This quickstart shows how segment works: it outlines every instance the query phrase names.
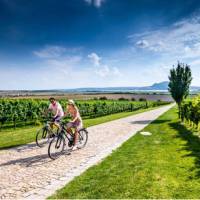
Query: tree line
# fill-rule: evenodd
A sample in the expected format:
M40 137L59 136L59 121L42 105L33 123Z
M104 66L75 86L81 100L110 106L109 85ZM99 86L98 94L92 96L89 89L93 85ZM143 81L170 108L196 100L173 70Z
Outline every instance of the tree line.
M12 99L0 99L0 128L6 126L12 126L17 127L15 126L20 125L39 124L44 121L51 115L45 117L44 113L50 104L47 100L19 99L18 100ZM96 101L85 100L83 101L77 101L76 104L80 111L81 116L84 118L93 118L107 115L121 112L132 111L144 108L152 107L166 104L166 102L156 101L158 102L143 101L139 102L127 101L118 101L114 100ZM65 100L59 100L64 110L65 110L67 101Z

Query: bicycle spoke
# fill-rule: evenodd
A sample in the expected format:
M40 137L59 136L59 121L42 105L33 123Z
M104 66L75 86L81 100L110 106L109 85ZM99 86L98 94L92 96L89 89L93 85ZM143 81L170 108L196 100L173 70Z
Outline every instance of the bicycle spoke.
M63 152L64 151L65 141L63 137L59 135L59 136L54 137L52 141L51 139L50 145L49 143L48 154L51 159L55 159L59 157Z
M77 143L78 148L82 148L86 145L88 138L88 134L87 130L83 129L81 129L78 133L78 145Z
M36 142L37 146L42 147L47 143L49 142L49 133L48 129L44 128L43 128L39 130L36 135Z

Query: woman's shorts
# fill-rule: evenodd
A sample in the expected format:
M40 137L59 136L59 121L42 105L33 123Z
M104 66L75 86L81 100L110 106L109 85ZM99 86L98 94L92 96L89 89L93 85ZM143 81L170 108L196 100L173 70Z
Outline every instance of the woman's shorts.
M82 127L82 123L80 121L77 121L73 122L68 122L66 126L68 127L66 128L75 128L80 129Z

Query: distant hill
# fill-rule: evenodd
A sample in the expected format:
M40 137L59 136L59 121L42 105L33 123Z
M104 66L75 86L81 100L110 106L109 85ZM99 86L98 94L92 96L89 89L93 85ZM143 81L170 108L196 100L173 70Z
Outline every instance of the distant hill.
M153 85L146 88L148 91L148 89L151 90L168 90L168 86L169 82L167 81L163 81L165 82L155 83ZM200 87L198 86L191 86L190 89L192 91L200 91Z
M166 90L167 91L168 90L168 86L169 82L165 81L164 82L156 83L152 84L154 85L143 87L139 87L136 89L141 90L164 90L162 91Z
M151 86L137 87L112 87L94 88L78 88L73 90L73 91L86 92L110 92L108 91L117 92L123 92L140 91L160 91L167 92L168 90L168 86L169 82L167 81L163 81L165 82L155 83ZM200 87L196 86L191 86L190 90L193 91L200 91Z
M151 90L155 90L153 89L158 90L168 90L168 86L169 82L165 81L164 82L156 83L155 83L151 86L150 87Z

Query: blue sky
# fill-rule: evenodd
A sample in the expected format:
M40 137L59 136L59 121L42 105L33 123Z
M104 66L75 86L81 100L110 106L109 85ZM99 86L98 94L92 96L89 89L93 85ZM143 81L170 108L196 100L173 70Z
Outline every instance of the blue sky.
M82 0L31 0L0 0L0 78L1 82L0 89L43 89L116 86L143 86L158 82L168 80L169 69L179 61L187 63L191 66L193 73L193 85L200 85L200 13L200 0L194 0Z

